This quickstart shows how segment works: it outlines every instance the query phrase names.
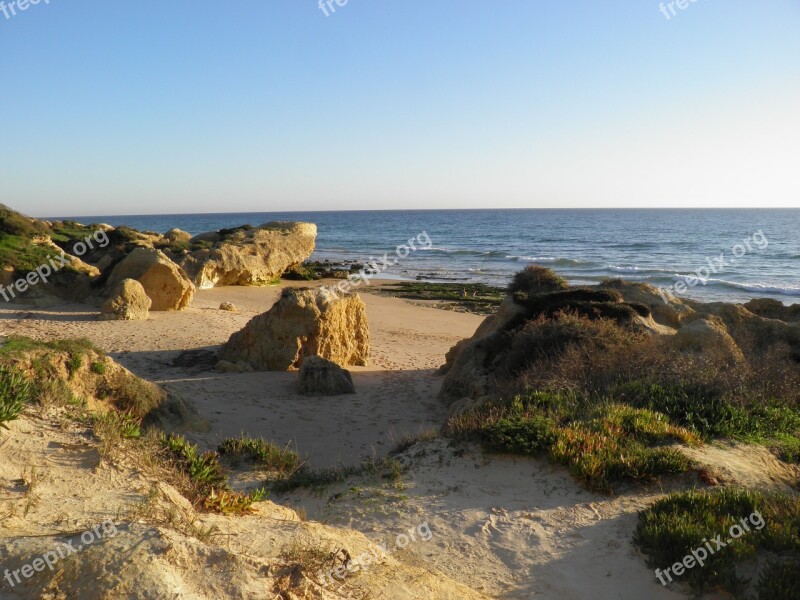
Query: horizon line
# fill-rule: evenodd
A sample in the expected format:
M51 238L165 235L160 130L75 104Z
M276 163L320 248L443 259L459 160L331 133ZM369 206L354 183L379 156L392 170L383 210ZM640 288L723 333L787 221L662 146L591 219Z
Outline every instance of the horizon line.
M425 208L403 209L355 209L291 210L245 211L215 212L154 213L124 214L95 214L44 216L27 215L38 220L70 220L89 217L168 217L232 215L271 214L289 213L298 214L325 213L365 213L388 212L463 212L518 211L663 211L675 210L696 211L740 211L757 210L761 211L774 210L800 210L800 207L772 206L719 207L713 206L688 207L680 206L627 207L584 207L540 207L458 208Z

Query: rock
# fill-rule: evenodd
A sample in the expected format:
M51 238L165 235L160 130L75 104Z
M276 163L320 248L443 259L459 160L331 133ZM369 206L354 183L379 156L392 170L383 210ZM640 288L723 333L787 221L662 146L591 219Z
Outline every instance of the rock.
M787 322L791 322L800 321L800 304L796 304L787 306L777 300L765 298L761 298L752 300L743 305L749 311L761 317L771 319L775 319Z
M317 356L310 356L305 359L300 370L299 390L302 394L310 396L330 396L355 393L355 389L350 372L333 362Z
M134 279L141 283L146 293L152 301L151 311L160 311L183 310L188 306L195 292L195 287L181 268L167 258L166 254L154 249L137 248L113 268L106 285L106 289L112 289L120 282L125 279Z
M258 371L278 371L300 368L305 358L316 355L345 366L356 365L363 366L367 364L370 345L365 305L357 293L332 294L320 289L299 289L287 288L269 311L254 318L240 331L233 334L220 352L219 359L233 363L245 361Z
M643 283L630 282L619 279L604 281L600 286L603 289L615 290L621 294L625 302L645 305L651 312L653 319L656 323L674 328L679 327L684 320L694 314L694 310L677 297L672 297L666 293L662 295L656 287Z
M731 362L738 363L744 361L744 355L742 351L728 332L721 320L715 317L696 319L679 329L672 340L675 347L682 351L721 356Z
M224 302L219 305L219 310L231 312L237 312L237 307L232 303L228 302Z
M184 243L188 244L192 238L191 234L176 228L171 229L171 230L164 234L165 239L172 243Z
M245 361L239 361L235 363L221 359L215 366L215 370L226 373L247 373L254 372L253 367Z
M499 306L497 312L485 318L476 331L472 338L468 340L462 340L452 347L446 355L446 362L438 369L438 374L443 375L447 374L451 368L456 362L460 354L467 346L471 342L487 338L499 332L503 331L515 321L524 317L526 311L524 307L516 303L510 295Z
M105 320L147 320L152 302L141 283L132 279L124 279L118 283L112 292L111 297L102 305L100 319Z
M197 236L190 241L195 245L202 242L212 247L194 251L177 260L198 288L203 289L225 285L265 285L282 275L286 270L303 263L314 251L317 232L316 225L307 223L273 222L254 228L240 228Z

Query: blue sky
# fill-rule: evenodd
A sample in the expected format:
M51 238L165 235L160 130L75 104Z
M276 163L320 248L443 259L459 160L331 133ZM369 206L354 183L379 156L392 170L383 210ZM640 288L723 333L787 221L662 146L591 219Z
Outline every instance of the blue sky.
M513 0L351 0L326 17L314 0L273 0L93 2L86 0L44 0L7 20L0 11L0 66L3 109L0 124L0 201L34 215L132 214L287 210L608 206L800 206L800 0L699 0L667 20L655 0L610 2Z

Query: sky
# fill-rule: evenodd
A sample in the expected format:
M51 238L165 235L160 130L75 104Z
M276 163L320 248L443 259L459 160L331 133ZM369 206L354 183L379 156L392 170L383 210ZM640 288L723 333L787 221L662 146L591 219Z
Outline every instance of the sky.
M686 0L685 8L653 0L594 1L584 0L351 0L321 11L317 0L138 1L41 0L24 11L0 3L0 202L35 216L60 216L306 210L469 208L800 206L800 0Z

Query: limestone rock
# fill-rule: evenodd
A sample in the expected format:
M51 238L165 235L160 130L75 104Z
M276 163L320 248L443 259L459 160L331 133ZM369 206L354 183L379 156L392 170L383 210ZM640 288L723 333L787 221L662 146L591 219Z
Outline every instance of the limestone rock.
M727 359L736 363L744 361L744 355L742 351L728 332L724 324L717 317L709 317L695 320L685 325L678 330L673 339L674 345L680 350L706 354L722 355Z
M350 372L333 362L317 356L310 356L304 360L299 374L300 378L299 389L301 393L310 396L330 396L355 393L355 389Z
M174 228L168 232L164 235L165 239L171 243L183 243L188 244L192 237L190 233Z
M656 287L645 283L630 282L619 279L605 281L601 284L601 288L619 291L625 302L645 305L651 312L653 319L656 323L674 328L679 326L686 319L694 314L694 310L681 300L666 293L662 295Z
M777 300L765 298L758 298L748 302L743 306L751 312L761 317L771 319L776 319L787 322L800 321L800 304L795 304L787 306Z
M195 287L181 268L167 258L166 254L154 249L137 248L113 268L107 283L107 289L112 289L120 282L125 279L134 279L141 283L146 293L152 301L151 311L160 311L183 310L188 306L195 292Z
M287 288L269 311L254 318L240 331L232 335L220 352L219 359L233 363L245 361L258 371L285 370L301 367L305 358L316 355L345 366L355 365L364 366L368 362L370 342L365 306L358 294L332 294L320 289L301 289Z
M117 284L110 297L101 307L101 320L147 320L152 302L141 283L132 279L124 279Z
M230 312L237 312L237 308L233 303L227 302L222 302L219 307L219 310Z
M196 250L177 260L198 288L203 289L226 285L264 285L279 277L287 270L304 262L314 251L317 232L316 225L307 223L273 222L254 228L245 228L199 235L191 240L191 244L206 243L210 248Z

